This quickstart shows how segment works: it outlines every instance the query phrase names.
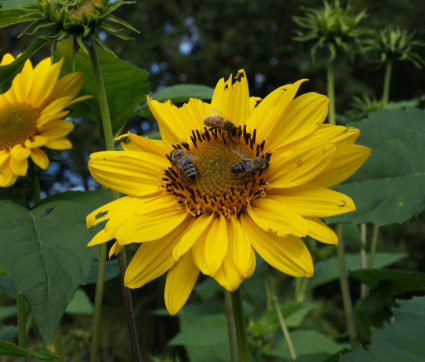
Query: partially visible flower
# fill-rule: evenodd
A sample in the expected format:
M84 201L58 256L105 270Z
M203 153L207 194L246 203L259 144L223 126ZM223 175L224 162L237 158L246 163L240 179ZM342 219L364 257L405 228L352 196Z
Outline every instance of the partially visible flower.
M418 39L414 39L415 33L414 31L410 32L397 28L386 27L386 28L374 31L369 39L366 40L363 52L368 60L378 65L382 65L387 62L402 61L406 60L410 62L420 69L425 65L425 62L421 56L413 50L415 48L425 46L425 42Z
M305 30L296 30L297 35L294 39L298 41L306 41L315 40L315 43L311 49L311 55L314 60L318 48L328 48L331 61L335 56L338 48L342 48L346 52L350 52L352 47L360 45L362 41L361 36L369 31L365 27L359 27L360 22L366 15L365 9L356 15L351 5L347 4L345 9L341 7L339 0L336 0L332 3L325 1L322 9L317 9L301 7L304 12L304 16L293 16L294 22Z
M127 195L96 210L87 216L87 226L91 227L107 220L103 229L88 244L94 245L116 239L109 254L117 254L125 244L142 243L127 269L124 280L127 287L138 288L168 271L165 287L165 304L171 314L177 313L189 297L200 272L213 278L227 290L233 291L254 272L256 264L255 252L276 269L295 277L308 277L313 275L313 265L310 253L301 238L308 235L324 243L337 244L337 235L319 218L353 211L356 207L348 196L328 189L352 175L369 156L370 149L354 144L360 130L323 123L328 113L328 97L315 93L307 93L294 98L303 80L278 88L259 103L259 98L249 96L248 84L243 70L235 78L221 79L217 84L210 104L194 98L181 107L148 99L149 108L159 124L162 140L152 140L131 134L118 137L124 150L93 153L89 162L90 172L97 181L110 188Z
M75 98L81 89L83 82L83 73L68 74L58 80L63 60L51 65L51 58L45 58L34 69L31 60L27 60L21 73L14 78L11 88L6 92L0 95L0 187L7 187L12 185L18 177L26 175L28 167L28 158L30 157L34 163L42 169L46 169L49 164L49 160L43 148L58 150L68 149L72 147L71 143L65 136L69 134L75 126L64 118L70 113L67 109L70 105L90 97L86 96ZM7 65L15 60L11 54L5 54L0 65Z
M132 39L124 34L122 30L131 30L137 32L135 28L125 21L114 16L112 12L123 5L135 3L133 1L121 0L110 1L106 0L33 0L22 5L17 1L16 8L20 15L18 18L15 12L3 14L0 8L0 14L4 17L3 26L24 22L31 22L22 33L27 33L49 41L60 41L72 35L79 47L86 50L86 46L83 41L90 35L93 36L97 43L104 49L112 53L112 50L96 35L100 31L104 31L125 40ZM8 17L12 18L8 21Z

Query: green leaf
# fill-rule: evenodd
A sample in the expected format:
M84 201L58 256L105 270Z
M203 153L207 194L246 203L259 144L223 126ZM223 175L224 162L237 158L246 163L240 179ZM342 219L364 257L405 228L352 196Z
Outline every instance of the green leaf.
M228 362L230 353L229 350L227 327L224 315L218 311L223 309L222 305L204 302L186 305L182 311L178 314L180 325L180 332L167 344L172 345L184 345L189 357L189 360L193 362Z
M40 360L50 361L55 360L59 357L58 356L45 352L34 352L26 350L15 345L11 343L3 341L0 341L0 355L15 356L31 356L36 358Z
M345 345L338 344L328 337L323 334L313 330L297 330L290 333L291 338L296 352L299 356L310 354L326 353L330 355L338 352L344 349ZM266 351L265 354L270 357L287 358L291 358L285 339L282 338L277 344L275 348Z
M332 257L315 264L315 271L314 276L308 279L308 284L307 288L310 290L320 285L322 285L339 278L338 265L338 261L336 257ZM375 255L374 264L377 269L390 265L406 257L407 255L403 253L393 254L395 253L376 253ZM346 254L346 266L348 271L352 271L361 269L360 258L358 254ZM368 264L369 255L366 258L366 264Z
M0 9L1 7L2 11L8 9L25 9L26 6L31 5L37 5L37 0L1 0L0 5Z
M0 28L6 27L7 26L24 22L28 22L36 19L36 17L31 18L29 17L22 17L34 11L30 10L22 9L12 9L6 10L2 9L1 11L0 9Z
M11 326L5 326L0 329L0 339L1 341L5 341L15 337L18 333L18 327L13 325L9 325Z
M86 314L90 315L93 314L93 306L89 299L87 295L82 289L78 289L75 294L71 301L68 305L66 309L66 313L69 314Z
M79 285L87 280L90 269L94 259L97 255L96 248L87 248L87 244L94 234L95 230L87 230L85 222L86 215L95 208L105 203L105 192L69 192L45 199L31 210L8 200L0 200L0 262L0 266L6 269L18 292L24 296L28 303L45 344L50 344L52 336L61 317Z
M12 305L14 306L0 306L0 320L3 320L16 316L17 312L17 308L16 305Z
M116 277L120 275L120 271L118 261L118 259L113 259L111 260L107 260L105 266L104 280L105 282L115 278ZM97 261L95 261L92 266L92 267L90 271L89 277L86 283L87 284L96 284L97 282L98 270L99 265Z
M149 84L147 78L147 72L132 65L128 62L119 59L102 49L98 48L97 50L105 86L114 135L120 130L130 117L136 114L138 106L146 101L146 95L149 91ZM74 106L72 116L88 118L99 122L101 121L92 64L89 56L79 49L75 59L75 71L80 71L84 73L85 77L83 88L81 94L88 94L93 96L93 98L84 102L80 102ZM65 57L65 62L63 68L63 72L68 73L73 71L73 50L72 39L70 38L59 43L57 47L58 55Z
M418 362L424 361L425 357L425 345L423 342L423 333L425 329L425 297L415 297L410 300L398 300L400 307L394 309L394 315L390 323L386 323L383 327L372 331L371 342L367 352L360 350L360 352L355 351L342 356L340 362L363 361L374 361L397 362L401 361ZM353 354L360 357L363 359L354 359Z
M372 355L361 346L359 346L355 351L342 355L340 359L339 358L339 362L376 362Z
M425 273L412 272L399 270L385 270L368 269L364 270L351 271L350 275L366 285L370 288L375 288L383 281L391 282L391 295L396 296L404 293L416 291L425 291Z
M362 130L357 143L370 147L372 151L371 155L364 165L346 182L335 189L352 197L357 207L357 212L328 218L326 222L333 223L351 222L358 223L373 223L377 225L384 225L392 223L401 223L417 215L425 209L425 194L422 189L425 182L425 157L419 157L425 153L425 111L415 108L409 108L405 110L390 111L386 110L370 114L369 118L352 125Z
M211 100L213 93L213 88L203 85L187 84L181 85L175 85L163 88L157 92L152 94L151 98L156 100L162 102L169 100L174 104L186 102L191 98L197 98L205 100ZM145 104L139 108L139 112L142 116L147 117L150 115L149 107Z
M15 76L20 72L26 60L34 54L48 42L46 39L36 38L24 52L13 62L7 65L0 66L0 92L3 93L9 89Z

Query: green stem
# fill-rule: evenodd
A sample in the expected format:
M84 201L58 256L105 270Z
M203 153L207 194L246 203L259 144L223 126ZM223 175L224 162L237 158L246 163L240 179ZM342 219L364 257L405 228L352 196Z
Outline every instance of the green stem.
M17 294L16 301L17 299L17 308L18 330L18 346L24 349L28 348L27 347L27 337L26 326L25 305L25 301L22 295L21 294ZM27 361L27 357L25 356L20 358L21 361Z
M337 233L339 241L337 249L339 270L339 277L344 309L350 342L352 349L356 348L356 341L355 343L356 334L353 311L351 300L350 292L348 284L348 280L346 271L345 258L344 244L342 232L342 227L339 223L336 228Z
M90 37L90 46L88 47L94 74L95 81L104 134L105 146L106 150L114 150L113 132L103 77L101 70L100 62L94 40ZM99 264L98 277L96 286L95 303L94 328L91 350L91 362L97 361L97 354L99 342L101 314L104 283L104 272L106 260L106 244L102 244L99 250ZM133 361L140 361L140 350L138 342L135 324L133 308L131 298L130 290L121 283L124 306L127 322L131 350L132 352ZM122 281L123 279L126 267L126 261L124 247L119 256L119 261ZM112 191L112 200L120 198L118 192Z
M281 329L289 350L292 359L296 361L297 357L293 343L288 330L278 302L278 299L275 292L272 289L269 279L266 279L266 284L267 288L271 290L273 303L275 311L277 315Z
M387 105L389 100L389 94L391 78L392 68L392 64L391 60L386 62L383 87L382 104L383 108L386 108Z
M329 112L328 119L330 124L336 124L335 102L334 76L334 62L333 60L329 60L327 64L327 92L329 99Z
M232 362L236 362L237 360L235 347L234 326L232 316L233 313L232 308L232 297L230 292L226 290L224 291L225 307L225 313L227 325L229 342L230 357L230 361Z
M239 362L249 362L249 353L244 315L241 295L240 294L240 289L239 289L231 293L233 310L233 314L235 325L237 341L239 356Z
M378 241L379 226L375 225L374 225L373 229L373 233L372 235L370 251L369 262L369 268L373 268L374 260L375 255Z
M62 362L65 361L65 354L63 346L61 333L60 328L60 326L59 325L55 332L53 338L53 342L55 349L56 354L59 356L58 360Z
M360 228L361 236L362 247L360 251L361 263L361 269L365 269L366 267L366 255L367 235L367 225L365 224L361 224ZM362 283L361 286L361 296L362 298L366 296L367 292L367 290L366 285Z

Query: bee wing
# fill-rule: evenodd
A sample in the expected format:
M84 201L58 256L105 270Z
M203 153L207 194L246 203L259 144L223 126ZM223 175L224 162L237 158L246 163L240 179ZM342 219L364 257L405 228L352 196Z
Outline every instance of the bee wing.
M252 159L254 158L250 155L238 150L234 149L233 152L243 159Z
M225 120L227 120L227 117L221 112L215 108L211 107L210 109L210 113L209 114L204 116L204 120L207 119L211 117L217 116L223 118Z
M199 159L199 156L194 154L188 153L185 154L192 160L196 160Z

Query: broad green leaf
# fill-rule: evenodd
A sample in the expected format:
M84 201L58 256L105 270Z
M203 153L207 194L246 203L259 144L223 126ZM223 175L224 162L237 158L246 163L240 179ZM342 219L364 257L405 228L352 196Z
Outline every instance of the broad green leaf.
M180 85L176 85L165 87L151 95L151 98L163 102L170 99L173 104L187 102L191 98L197 98L205 100L211 100L213 93L213 88L206 86L202 85L188 84L184 84ZM139 112L142 116L147 117L150 115L149 107L145 104L139 108Z
M365 350L362 346L359 346L355 351L342 355L340 359L339 358L339 362L377 362L369 352Z
M335 342L330 338L319 332L312 330L298 330L289 333L291 338L296 352L299 356L310 354L326 353L331 355L343 350L346 346ZM287 358L291 358L285 339L282 338L277 344L275 348L266 351L265 354L270 357Z
M1 9L0 12L0 28L2 28L7 26L24 22L28 22L36 19L36 17L22 17L32 12L31 10L21 9Z
M10 295L16 295L17 293L12 281L10 279L7 275L0 277L0 290L4 293Z
M35 5L37 4L37 0L1 0L0 3L0 7L2 10L5 9L24 9L25 7L26 6L31 5Z
M69 314L86 314L90 315L93 314L93 306L89 299L87 295L82 289L78 289L75 294L71 301L68 305L66 309L66 313Z
M332 257L315 264L315 271L313 277L309 278L307 288L311 290L311 289L339 278L338 265L338 261L336 257ZM400 253L396 254L392 253L376 253L375 255L374 264L377 269L390 265L406 257L406 254ZM347 270L350 271L361 269L360 258L359 254L347 254L345 259ZM366 258L366 266L368 264L369 255Z
M384 225L394 223L401 223L417 215L425 209L425 195L424 191L425 177L425 157L420 156L425 154L425 111L415 108L411 108L404 110L390 111L386 110L370 114L369 118L352 125L362 131L357 143L370 147L372 151L371 155L362 167L345 183L334 188L352 197L357 207L357 211L352 213L328 218L328 222L333 223L351 222L358 223L373 223L377 225Z
M285 321L286 326L289 328L294 328L299 326L310 311L315 308L315 304L304 302L288 302L280 304L280 309ZM249 333L255 336L261 336L272 333L276 330L280 330L280 325L277 314L274 308L267 311L258 319L250 323L249 328Z
M2 327L0 330L0 340L2 341L6 341L17 336L18 332L18 327L13 325L9 325L9 326Z
M17 312L17 308L16 305L12 305L14 306L0 306L0 320L4 320L9 318L12 317L16 316Z
M132 65L128 62L119 59L104 50L97 48L101 69L106 91L113 131L115 135L122 128L129 118L137 112L137 107L146 101L146 95L149 91L149 84L147 78L147 72ZM89 56L79 49L75 59L75 71L80 71L84 73L85 77L83 88L80 94L93 95L92 99L79 103L74 106L72 116L87 118L101 122L95 81L92 64ZM70 38L59 43L57 49L59 57L64 56L65 60L63 68L63 72L68 73L73 71L73 52L72 39Z
M40 360L50 361L55 360L59 357L58 356L45 352L34 352L26 350L15 345L11 343L3 341L0 341L0 355L15 356L31 356Z
M15 76L20 72L26 60L34 54L48 42L46 39L36 38L25 51L23 51L19 57L13 62L7 65L0 66L0 92L3 93L9 89Z
M421 296L408 300L398 300L399 307L394 309L394 315L390 323L387 323L381 328L373 330L370 344L367 352L363 351L355 351L342 356L340 361L344 362L359 361L363 361L367 362L372 361L398 362L402 361L417 362L421 362L425 360L425 346L424 341L425 319L425 297ZM355 354L363 359L354 359L352 354Z
M87 280L92 263L97 254L96 248L87 248L87 243L94 234L95 230L87 230L85 222L86 215L95 208L105 203L105 192L68 192L44 200L30 210L9 200L0 200L0 250L0 267L6 269L18 292L24 296L28 303L45 344L49 344L60 319L78 287Z
M105 282L110 280L120 275L119 265L118 263L118 259L114 259L110 260L107 260L105 266L104 280ZM95 261L92 266L91 270L90 271L89 277L86 283L89 284L94 284L97 282L98 270L99 265L97 261Z
M178 315L180 324L180 331L169 343L169 345L184 345L191 362L228 362L230 357L227 329L225 318L222 313L223 305L218 305L214 303L203 302L201 303L194 303L186 305Z

